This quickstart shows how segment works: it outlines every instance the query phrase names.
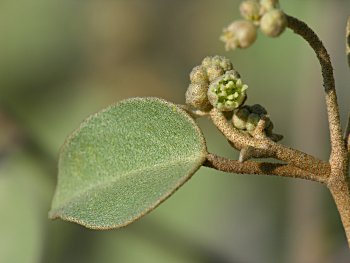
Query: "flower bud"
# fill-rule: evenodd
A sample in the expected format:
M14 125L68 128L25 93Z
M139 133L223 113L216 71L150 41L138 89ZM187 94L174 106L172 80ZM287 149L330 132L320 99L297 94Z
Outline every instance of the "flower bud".
M186 99L186 104L193 108L203 111L207 111L211 109L212 107L208 99L207 94L208 88L208 84L202 83L198 83L194 84L190 84L187 90L185 95Z
M261 8L260 10L260 14L263 14L273 9L279 8L279 1L277 0L260 0L260 4Z
M248 107L244 106L244 107L236 109L233 114L232 118L233 126L238 129L243 130L245 130L248 117L250 114Z
M213 64L208 67L207 68L207 75L210 82L211 82L217 78L223 75L225 72L220 66L216 65L213 65Z
M223 33L219 40L224 41L226 50L233 50L237 48L246 48L253 44L255 41L257 37L257 32L255 27L252 22L248 21L240 20L242 21L236 21L231 24L226 28L223 31Z
M221 56L215 55L217 56L212 57L212 64L220 66L225 72L231 70L233 70L233 66L231 62L228 58Z
M246 98L246 89L249 87L241 82L243 81L239 78L239 74L233 70L227 72L223 75L213 81L210 85L208 91L208 98L210 103L215 107L221 111L232 111L237 108L243 104Z
M262 106L259 104L255 104L251 106L249 106L250 112L258 114L259 116L266 115L267 113L266 109Z
M222 68L225 72L233 69L233 66L229 59L225 57L216 55L217 56L210 57L212 56L205 57L202 62L202 66L205 68L208 68L212 66L218 66Z
M280 35L285 29L287 26L287 20L286 16L283 11L277 9L273 9L262 16L260 23L260 27L263 33L268 36L272 37L276 37Z
M248 117L246 125L246 129L252 136L252 134L254 131L260 119L260 116L259 115L255 113L251 113Z
M253 21L258 21L260 18L260 4L256 1L258 0L244 0L240 5L240 12L243 18L244 17L246 19L255 22Z
M200 66L197 66L193 68L190 74L190 80L192 84L199 84L203 83L208 84L209 82L205 67Z

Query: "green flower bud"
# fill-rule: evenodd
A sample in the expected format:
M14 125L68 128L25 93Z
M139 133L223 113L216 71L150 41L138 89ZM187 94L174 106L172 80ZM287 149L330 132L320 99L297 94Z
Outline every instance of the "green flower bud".
M249 108L245 106L234 110L234 112L232 118L232 120L234 127L238 128L236 129L244 130L246 129L246 125L248 117L250 114Z
M207 68L207 75L210 82L211 82L217 78L223 75L225 72L220 66L216 65L213 65L213 64L208 67Z
M260 119L260 116L258 114L252 113L248 116L248 117L246 125L246 129L252 136L252 134L254 131Z
M208 84L209 82L205 67L200 66L197 66L193 68L190 74L190 80L192 84L199 84L203 83Z
M231 24L226 28L224 28L222 36L221 35L220 40L224 42L226 50L233 50L237 48L246 48L253 44L255 41L257 37L257 32L255 27L252 22L248 21L240 20L242 21L236 21Z
M255 22L259 21L260 17L260 4L256 1L258 0L244 0L240 5L240 12L243 17L248 20Z
M203 111L207 111L211 109L212 107L208 99L207 94L208 88L208 84L202 83L199 83L195 84L190 84L187 90L185 95L186 99L186 104L193 108Z
M260 23L260 27L263 33L268 36L272 37L276 37L280 35L285 29L287 26L287 20L286 16L283 11L277 9L273 9L262 16Z
M232 111L237 108L243 104L246 98L246 91L248 86L242 83L242 81L239 77L239 75L236 71L232 70L227 72L223 75L218 78L210 84L208 91L208 98L210 103L215 107L221 111Z
M260 14L263 14L273 9L275 9L279 8L279 1L277 0L260 0L260 4L261 8L260 10Z

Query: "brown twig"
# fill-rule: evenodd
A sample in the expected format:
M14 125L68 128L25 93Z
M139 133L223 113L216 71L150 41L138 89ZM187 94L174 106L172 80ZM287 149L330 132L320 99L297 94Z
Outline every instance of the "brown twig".
M320 160L312 156L302 152L282 145L274 142L266 138L264 139L257 139L242 133L229 124L225 117L223 113L218 110L213 108L210 113L211 118L214 124L232 144L238 150L249 146L254 148L255 152L257 153L255 157L272 157L290 164L294 166L314 174L318 174L319 171L323 171L326 173L330 172L330 167L328 163Z
M325 92L326 101L330 133L331 144L332 148L331 161L337 161L337 153L344 151L344 146L340 122L339 112L336 93L335 87L335 83L333 73L333 68L331 62L330 57L326 49L321 41L318 37L313 31L307 24L291 16L287 15L288 27L294 31L297 34L304 38L314 50L320 63L322 71L323 81Z
M348 151L349 154L350 152L350 114L349 112L348 116L346 128L344 134L344 141Z
M329 173L325 172L318 174L314 174L309 172L287 164L275 163L264 162L248 161L242 163L236 160L232 160L221 157L211 153L207 154L207 159L204 166L228 173L241 174L267 175L271 175L285 177L297 178L310 180L322 183L326 183Z
M305 39L308 42L315 52L319 61L321 66L324 86L330 133L331 147L330 163L331 171L327 184L334 199L341 217L342 222L346 233L349 246L350 246L350 189L348 173L349 171L349 159L347 150L343 139L341 127L334 79L332 66L328 52L316 34L303 22L293 17L287 15L288 27ZM348 34L350 26L348 21L347 42L349 42Z
M350 66L350 17L349 17L347 22L346 33L346 52L348 64L349 68Z
M349 17L347 22L346 31L346 53L349 69L350 67L350 17ZM344 140L349 154L350 152L350 114L349 112L346 129L344 135Z

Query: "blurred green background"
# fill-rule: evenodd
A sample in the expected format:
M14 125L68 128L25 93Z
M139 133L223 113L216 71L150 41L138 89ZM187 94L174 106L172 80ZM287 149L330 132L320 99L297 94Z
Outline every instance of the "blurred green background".
M178 103L184 103L184 93L189 82L188 74L193 67L199 64L204 56L217 54L229 57L250 88L248 104L260 103L267 108L275 124L275 131L285 135L284 143L326 160L329 153L328 131L319 64L310 48L289 30L275 41L260 34L256 43L248 50L225 53L223 44L217 40L223 27L239 17L237 0L206 1L202 0L121 0L79 1L57 0L0 0L0 262L8 263L113 262L178 262L301 263L349 262L350 256L338 214L330 195L323 185L306 181L271 177L230 175L203 168L173 196L150 214L126 228L110 231L93 231L74 224L61 221L48 221L47 216L56 181L56 165L59 149L66 136L88 115L124 98L139 96L156 96ZM329 50L333 60L343 123L349 110L350 80L344 50L344 30L350 7L349 0L304 0L282 1L281 5L285 11L306 21L319 35ZM208 120L199 120L208 141L209 150L231 158L238 157Z

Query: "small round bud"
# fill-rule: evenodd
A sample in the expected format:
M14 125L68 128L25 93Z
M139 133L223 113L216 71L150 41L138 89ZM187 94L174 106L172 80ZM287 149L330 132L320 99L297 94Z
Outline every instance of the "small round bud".
M220 66L225 72L231 70L233 70L233 66L231 62L228 58L221 56L215 55L217 56L212 57L212 64L214 64Z
M208 84L209 82L207 74L205 68L201 66L197 66L193 68L190 74L190 80L192 84L198 84L203 83Z
M265 129L267 137L268 135L269 137L272 133L274 126L272 122L270 121L266 129Z
M237 108L243 104L246 98L246 91L248 86L242 83L242 81L239 77L239 75L236 71L232 70L227 72L223 75L218 78L210 84L208 91L208 98L210 103L215 107L221 111L232 111Z
M212 63L213 57L209 56L208 56L206 57L202 60L202 61L201 65L206 68L212 65Z
M207 97L208 85L203 83L199 83L197 84L190 84L187 90L185 95L186 99L186 104L192 107L193 108L203 111L207 111L211 109L212 107Z
M260 119L260 116L258 114L252 113L248 116L248 118L246 124L246 128L249 133L252 134L254 131Z
M218 66L222 68L225 72L231 70L233 70L233 66L229 59L225 57L216 55L216 56L211 57L209 56L204 58L201 65L205 68L208 68L212 66Z
M260 5L261 7L260 14L263 14L273 9L279 8L279 1L277 0L260 0Z
M207 75L210 82L211 82L217 78L223 75L225 72L220 66L212 64L208 67L207 68Z
M280 35L285 29L287 26L287 20L286 16L283 11L277 9L273 9L262 16L260 23L260 27L263 33L268 36L272 37L276 37Z
M226 28L223 31L223 33L219 40L224 41L226 50L231 50L238 48L246 48L253 44L255 41L257 37L257 32L255 27L252 22L248 21L240 20L242 21L236 21L231 24Z
M258 21L260 18L260 4L255 0L244 0L240 5L240 12L243 18L244 17L246 19L255 22L253 21Z
M259 104L255 104L249 107L251 112L254 113L258 114L259 116L266 115L267 113L266 109L262 106Z
M244 107L234 110L234 112L232 118L233 126L238 129L243 130L247 129L246 128L246 125L248 117L250 114L249 108L244 106Z

